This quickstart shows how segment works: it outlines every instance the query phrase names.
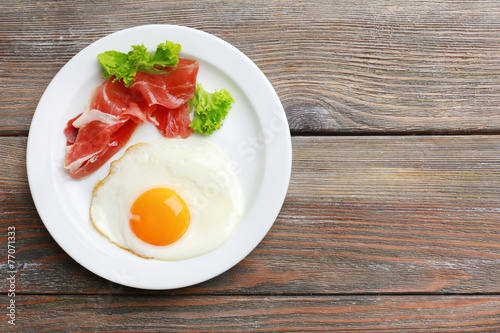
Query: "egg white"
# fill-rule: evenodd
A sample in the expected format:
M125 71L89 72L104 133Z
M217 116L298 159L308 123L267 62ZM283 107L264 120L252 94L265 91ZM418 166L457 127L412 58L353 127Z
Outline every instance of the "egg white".
M191 137L186 139L173 139L161 138L149 143L140 143L130 147L120 159L112 163L109 175L94 187L90 211L91 221L98 230L113 243L142 257L164 260L183 260L204 254L220 246L228 240L243 216L244 200L240 183L233 164L225 152L214 143L204 138ZM130 208L138 196L151 188L165 187L174 190L185 202L190 210L191 220L187 231L180 239L170 245L162 246L151 245L138 238L132 231L129 224Z

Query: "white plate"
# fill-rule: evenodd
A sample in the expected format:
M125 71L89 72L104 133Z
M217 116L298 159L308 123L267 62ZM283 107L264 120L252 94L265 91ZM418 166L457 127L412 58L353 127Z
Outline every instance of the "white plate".
M148 289L168 289L184 287L203 282L220 274L237 264L255 248L271 228L282 206L288 187L291 170L291 140L286 117L278 96L265 76L253 62L235 47L210 34L186 27L167 25L148 25L123 30L104 37L82 50L63 67L48 86L39 103L33 118L29 134L27 152L27 166L29 183L34 202L40 216L53 238L74 260L101 277L126 286ZM62 166L65 150L65 138L63 131L67 121L80 113L89 97L91 89L103 82L101 78L102 71L96 59L99 53L110 50L128 52L134 44L144 44L152 51L166 39L182 44L181 56L198 59L200 64L198 79L208 91L225 87L232 95L235 102L221 129L209 137L226 151L236 164L246 200L245 216L228 242L215 250L199 257L180 261L164 261L140 258L112 244L95 229L89 219L89 208L92 190L96 182L108 175L110 162L121 156L126 148L135 143L151 141L159 137L159 132L151 125L143 125L136 131L128 144L94 174L81 180L72 180Z

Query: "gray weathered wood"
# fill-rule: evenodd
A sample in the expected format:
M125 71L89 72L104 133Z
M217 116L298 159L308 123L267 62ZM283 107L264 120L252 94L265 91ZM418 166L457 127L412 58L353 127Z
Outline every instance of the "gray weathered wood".
M203 284L174 292L179 293L243 293L248 294L333 293L424 292L475 293L500 292L500 234L500 139L496 136L411 136L407 137L297 137L293 138L294 154L292 178L285 204L275 224L268 235L252 254L230 271ZM2 229L15 224L18 231L18 283L20 290L26 293L92 293L111 284L92 274L69 258L54 242L39 219L30 197L25 176L24 161L25 138L0 138L3 153L0 162ZM117 287L123 293L137 293L133 289ZM4 237L0 242L0 251L6 250Z
M7 227L16 226L16 274L17 331L181 331L240 330L404 332L425 331L499 331L500 239L500 2L493 0L406 1L396 0L191 1L69 1L0 0L0 231L0 278L6 282ZM175 24L200 29L228 41L249 56L266 74L282 101L292 130L294 150L293 174L285 204L273 228L259 246L233 269L205 283L184 289L161 292L125 288L97 277L68 257L47 232L34 207L27 184L25 164L26 137L38 100L58 70L81 49L111 32L143 24ZM0 303L7 305L9 285L0 285ZM5 306L0 331L9 331Z
M401 0L311 1L137 1L125 3L121 1L76 2L66 1L38 1L4 2L0 16L0 85L0 133L26 133L39 98L52 78L67 60L95 40L118 30L142 24L178 24L200 29L227 40L248 55L267 75L282 100L293 132L335 133L398 132L440 133L489 132L500 130L498 107L500 100L500 6L497 1L414 1L410 3Z
M477 297L451 296L413 296L393 297L381 296L363 297L359 296L337 297L278 297L274 296L242 297L201 296L179 297L146 296L126 297L113 295L112 292L89 296L64 295L60 296L17 296L16 301L19 311L16 327L21 331L31 331L44 332L61 330L76 331L206 332L223 331L259 332L266 331L304 332L321 331L334 332L338 331L361 332L420 332L424 331L441 332L461 332L466 331L497 332L500 327L500 297L487 296Z

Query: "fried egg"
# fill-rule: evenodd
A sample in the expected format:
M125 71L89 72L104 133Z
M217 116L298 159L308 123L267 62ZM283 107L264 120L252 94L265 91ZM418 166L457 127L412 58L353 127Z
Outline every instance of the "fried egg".
M97 184L93 190L90 211L90 218L97 230L115 244L141 257L165 260L181 260L191 258L212 251L227 241L242 218L244 209L244 200L240 183L233 164L227 154L218 146L209 140L202 138L191 137L187 139L173 139L161 138L149 143L141 143L131 146L119 160L112 162L109 175Z

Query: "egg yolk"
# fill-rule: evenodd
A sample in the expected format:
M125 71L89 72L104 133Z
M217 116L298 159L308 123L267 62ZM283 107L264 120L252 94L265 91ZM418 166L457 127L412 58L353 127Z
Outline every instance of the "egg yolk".
M132 206L130 212L130 226L135 235L142 240L152 245L163 246L173 243L179 239L186 231L190 222L190 213L188 207L179 195L173 190L166 188L155 188L145 192L138 197Z

